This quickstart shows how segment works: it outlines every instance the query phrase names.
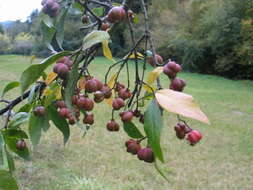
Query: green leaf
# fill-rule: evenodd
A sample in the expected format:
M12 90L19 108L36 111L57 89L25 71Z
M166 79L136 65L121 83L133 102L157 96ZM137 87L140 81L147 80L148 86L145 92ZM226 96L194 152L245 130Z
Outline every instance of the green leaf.
M22 158L26 160L28 160L30 159L28 147L23 150L18 150L16 147L17 142L22 139L28 139L28 137L26 133L24 131L15 129L9 129L7 130L2 132L4 136L6 143L8 146L8 148ZM9 166L10 168L10 165Z
M18 190L18 186L16 181L14 177L12 176L10 172L2 170L0 170L0 190Z
M171 182L169 180L159 167L156 161L154 164L155 168L160 175L169 183Z
M5 94L6 93L11 90L19 86L20 84L21 83L17 81L13 81L13 82L8 83L5 87L2 92L1 96L2 98Z
M67 85L64 91L64 95L66 104L69 109L72 110L72 97L74 93L75 88L79 78L78 67L79 67L79 63L77 62L76 61L73 65L71 70L69 74Z
M107 33L109 32L103 31L99 31L95 30L97 31L92 31L91 33L87 34L83 40L83 48L81 49L85 50L89 48L98 43L100 43L106 40L109 40L110 38L109 34Z
M31 141L34 147L36 147L38 144L40 140L41 136L42 129L47 128L48 128L49 122L47 117L43 116L38 117L36 116L32 113L30 117L28 130Z
M62 57L67 56L71 54L71 52L67 51L63 51L49 57L43 61L42 62L41 64L36 64L32 65L29 67L22 73L20 81L21 81L21 87L22 93L32 84L37 81L39 77L42 76L44 70L49 66L55 62Z
M40 91L39 89L36 93L35 89L36 91L36 86L38 85L34 84L31 88L28 98L28 103L31 104L35 101L38 96L40 92Z
M0 133L0 169L3 170L7 170L9 169L7 156L5 144L5 140L1 132Z
M96 15L96 16L100 17L103 16L104 12L104 8L102 7L95 7L97 8L93 8L92 10Z
M64 29L65 19L68 12L68 8L64 9L66 10L61 11L61 14L58 21L57 20L56 30L57 28L56 35L56 40L60 48L63 49L62 46L63 41L64 37Z
M42 20L46 26L49 27L53 27L54 26L53 22L54 24L54 19L49 16L41 11L40 18L41 18L41 22Z
M72 8L76 9L80 15L81 14L84 12L84 7L78 2L76 2L72 4Z
M51 44L51 42L56 32L55 26L54 28L53 26L49 27L43 20L41 23L41 30L43 38L43 41L50 50L53 50L53 48Z
M22 106L18 111L18 113L21 112L26 112L27 113L31 110L32 106L31 104L26 104Z
M14 160L11 154L6 150L8 163L9 168L10 172L13 172L15 169L15 165Z
M152 149L156 157L162 162L164 162L164 160L162 150L160 144L160 139L161 133L163 126L163 121L161 113L161 111L155 99L153 99L145 112L144 117L144 129L146 133L148 138L148 142Z
M48 107L48 111L50 120L52 120L52 121L57 128L62 132L64 139L64 143L65 145L68 140L70 135L70 131L69 126L66 120L66 119L63 118L59 116L59 115L56 108L52 105Z
M31 114L24 112L20 112L16 114L15 115L11 120L9 124L9 128L15 128L28 121L29 119L29 115Z
M138 138L136 139L141 138L143 138L144 137L139 130L132 122L127 122L129 123L124 123L124 129L126 133L127 133L129 137L134 138Z

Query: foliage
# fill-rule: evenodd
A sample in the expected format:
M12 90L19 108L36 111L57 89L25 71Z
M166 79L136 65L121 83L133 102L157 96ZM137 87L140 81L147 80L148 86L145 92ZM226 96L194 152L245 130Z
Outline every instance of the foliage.
M6 53L10 51L11 43L9 37L7 35L3 34L0 33L0 52L1 54Z
M20 78L20 83L15 82L7 84L3 91L2 96L16 87L21 86L21 96L11 101L4 99L0 101L8 104L0 111L0 115L5 115L5 123L0 129L0 168L7 174L0 176L0 181L6 180L13 185L13 190L18 188L11 174L14 168L14 163L11 155L8 151L16 154L23 159L30 160L30 154L26 141L31 140L32 150L36 149L44 133L48 131L52 124L62 133L64 146L68 141L71 133L69 125L76 125L85 135L93 124L96 118L92 112L93 108L106 99L112 113L106 126L109 132L117 132L120 128L116 115L117 111L122 110L119 114L126 133L131 139L125 142L127 152L137 156L139 160L149 163L154 163L155 168L164 179L169 181L158 166L157 161L165 162L161 141L163 125L163 110L177 114L178 122L175 127L176 135L179 139L186 139L192 147L201 140L202 136L200 132L191 128L181 117L188 117L209 124L209 120L194 101L192 97L182 92L186 84L185 80L178 78L177 74L183 69L180 65L172 61L164 64L162 57L155 52L152 36L150 34L147 10L144 0L139 0L143 11L144 21L140 24L144 30L139 37L135 40L135 30L131 23L135 22L134 15L126 1L121 5L112 6L110 1L104 3L97 1L92 1L93 6L85 2L68 0L60 2L47 0L42 2L43 8L40 17L40 25L44 43L53 54L38 64L33 64L23 71ZM80 29L85 31L80 47L74 50L64 50L64 27L69 11L74 8L83 10L82 21L85 26ZM131 41L131 45L121 59L114 61L108 43L115 33L108 32L117 27L117 22L129 30ZM102 82L92 74L91 65L101 47L105 57L114 62L104 74L104 82ZM27 51L31 51L29 42L33 41L33 37L26 33L19 33L13 40L17 50ZM163 71L170 82L169 89L163 91L159 78ZM135 77L130 79L129 64L133 62L129 59L134 59ZM156 68L149 73L148 81L145 80L146 67L147 63ZM12 113L13 108L27 99L27 103L16 113ZM127 84L120 83L124 67L127 71ZM142 134L132 118L137 117L146 135ZM21 127L27 124L29 137ZM6 190L10 188L3 184L0 189ZM48 73L48 68L54 64L52 72ZM109 10L97 12L99 7ZM107 28L102 28L103 24L107 24ZM123 39L119 29L120 36L119 40ZM143 65L140 69L139 62ZM95 11L93 5L97 5ZM32 16L36 18L37 13ZM156 86L152 83L156 81Z

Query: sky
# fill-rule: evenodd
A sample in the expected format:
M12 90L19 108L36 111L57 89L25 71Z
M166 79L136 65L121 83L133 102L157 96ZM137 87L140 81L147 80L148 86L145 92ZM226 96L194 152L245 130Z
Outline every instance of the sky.
M41 7L41 0L0 0L0 22L5 21L11 21L20 20L25 21L26 19L34 9L40 9Z

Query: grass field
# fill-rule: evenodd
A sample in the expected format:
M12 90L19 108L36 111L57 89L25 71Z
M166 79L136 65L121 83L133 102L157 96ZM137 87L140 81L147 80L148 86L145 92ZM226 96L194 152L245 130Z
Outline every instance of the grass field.
M71 140L63 147L61 134L53 127L45 134L37 150L33 152L32 162L26 162L16 157L17 166L16 175L22 190L149 190L253 190L253 81L234 81L215 76L187 73L183 73L179 76L187 81L185 92L193 95L200 106L210 119L212 125L208 126L192 120L188 120L192 127L201 131L204 137L200 144L191 148L185 141L177 141L173 128L176 122L175 114L165 114L166 125L162 137L162 147L165 153L166 163L159 165L169 178L170 184L163 180L157 173L152 165L141 162L134 156L126 153L124 143L128 138L122 129L119 133L109 133L104 127L110 115L108 106L103 103L95 108L95 114L98 118L92 128L84 138L77 127L71 127ZM18 80L22 71L30 64L29 58L18 56L0 56L0 91L7 82L14 80ZM90 68L91 73L101 79L102 75L111 63L103 58L97 58ZM6 94L9 100L20 94L18 89ZM162 76L161 80L164 87L169 85L166 77Z

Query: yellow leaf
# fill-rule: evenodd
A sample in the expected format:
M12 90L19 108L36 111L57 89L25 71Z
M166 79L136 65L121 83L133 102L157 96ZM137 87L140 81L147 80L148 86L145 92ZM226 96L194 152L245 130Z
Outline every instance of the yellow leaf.
M162 89L164 90L160 90L155 93L156 98L160 106L164 109L169 112L175 113L183 116L197 120L207 124L211 124L207 117L201 110L197 104L195 102L192 96L184 93L175 91L168 89Z
M57 74L53 72L52 72L49 74L48 75L45 81L46 85L48 85L52 82L54 81L57 76Z
M157 89L152 85L148 85L144 84L143 87L147 92L151 93L155 91Z
M85 84L86 82L84 77L83 77L79 79L78 84L78 88L83 89L85 89Z
M33 54L30 59L30 60L31 65L36 58L35 54L34 56Z
M137 59L144 59L144 57L141 53L137 52ZM128 58L135 59L136 58L135 53L133 53L129 56L128 57Z
M48 87L44 90L42 95L45 96L50 96L48 95L52 94L53 91L49 88Z
M159 76L163 71L163 67L156 67L154 70L149 73L147 81L147 84L152 84Z
M61 86L57 87L55 91L56 99L57 100L63 99L62 98L61 87L59 87Z
M103 52L104 56L108 59L111 60L113 60L113 57L110 49L108 43L109 43L108 40L106 40L102 42Z
M116 82L117 74L114 74L110 79L107 85L111 88L113 88ZM111 98L107 99L105 99L105 102L110 106L112 106L113 97L115 96L115 92L116 91L112 90L112 94Z

